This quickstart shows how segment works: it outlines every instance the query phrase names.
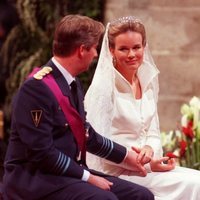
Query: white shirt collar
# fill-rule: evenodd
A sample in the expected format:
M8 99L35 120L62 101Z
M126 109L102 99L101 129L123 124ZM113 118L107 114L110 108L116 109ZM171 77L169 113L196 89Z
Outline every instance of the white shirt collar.
M73 82L72 81L76 80L75 79L61 64L53 57L52 56L52 61L58 69L62 74L66 80L69 85Z

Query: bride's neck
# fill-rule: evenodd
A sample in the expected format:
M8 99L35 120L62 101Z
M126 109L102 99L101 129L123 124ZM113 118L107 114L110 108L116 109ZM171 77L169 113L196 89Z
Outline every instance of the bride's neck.
M136 73L137 72L133 73L129 73L131 72L127 73L129 72L123 74L124 77L131 85L137 83L139 81Z
M141 99L142 95L141 87L139 79L137 75L136 74L132 76L132 80L131 85L132 85L133 93L136 99Z
M139 82L138 76L135 74L131 77L131 84L135 84Z

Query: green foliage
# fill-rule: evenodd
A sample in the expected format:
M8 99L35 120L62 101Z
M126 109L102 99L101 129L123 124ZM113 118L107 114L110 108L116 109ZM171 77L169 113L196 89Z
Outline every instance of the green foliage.
M70 12L71 13L78 13L84 15L86 15L90 17L95 19L102 20L103 18L103 13L105 2L104 0L89 0L91 1L85 0L70 0L72 1L68 1L68 9Z
M11 103L13 96L16 92L22 82L24 81L28 74L32 71L33 67L41 65L46 63L52 55L51 53L53 36L55 25L60 18L69 13L73 13L85 15L89 16L96 19L103 20L102 15L102 11L104 2L100 0L48 0L16 0L15 6L16 6L20 19L20 23L13 28L9 34L1 50L0 55L3 68L4 66L8 71L9 76L6 83L6 85L8 94L5 101L4 110L5 119L8 125L9 125L11 109ZM85 89L87 89L88 85L90 82L93 74L94 68L91 71L81 75L81 79L83 80ZM90 75L88 80L88 75Z

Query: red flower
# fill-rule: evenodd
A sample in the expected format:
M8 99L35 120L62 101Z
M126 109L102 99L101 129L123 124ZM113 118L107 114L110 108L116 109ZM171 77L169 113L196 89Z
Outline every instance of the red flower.
M177 158L179 157L174 154L175 153L170 152L167 152L165 156L169 157L170 158Z
M193 126L193 122L191 121L189 121L187 125L187 127L182 127L182 131L185 135L187 137L191 139L195 138L194 137Z
M191 119L188 123L188 127L191 127L192 129L193 125L193 121Z
M187 142L185 140L181 140L180 143L180 157L184 157L185 155L186 150L187 146Z

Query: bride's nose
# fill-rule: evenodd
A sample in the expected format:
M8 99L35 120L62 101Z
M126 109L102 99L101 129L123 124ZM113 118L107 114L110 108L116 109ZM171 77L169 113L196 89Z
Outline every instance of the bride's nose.
M135 56L135 51L132 49L130 49L128 53L128 57L130 58L134 58Z

